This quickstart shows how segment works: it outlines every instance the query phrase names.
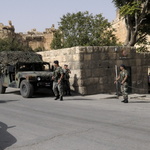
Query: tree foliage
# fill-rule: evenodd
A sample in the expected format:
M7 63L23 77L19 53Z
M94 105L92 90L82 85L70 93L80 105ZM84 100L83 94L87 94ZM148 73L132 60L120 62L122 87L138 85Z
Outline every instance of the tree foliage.
M60 22L59 23L59 28L57 32L55 33L54 38L51 45L51 48L56 49L60 48L64 48L76 46L101 46L105 45L109 46L112 45L112 46L116 45L117 41L116 43L117 40L114 34L113 35L113 31L111 28L111 24L100 14L94 16L93 14L89 14L89 13L87 10L86 12L68 13L62 17Z
M113 0L113 1L115 5L119 10L120 12L120 16L123 17L124 17L126 25L127 31L127 35L125 43L125 45L129 46L133 46L137 43L145 43L146 39L147 41L146 36L149 35L150 35L150 1L148 0Z
M6 38L4 39L0 39L0 51L32 51L32 50L29 46L25 45L21 42L14 38Z

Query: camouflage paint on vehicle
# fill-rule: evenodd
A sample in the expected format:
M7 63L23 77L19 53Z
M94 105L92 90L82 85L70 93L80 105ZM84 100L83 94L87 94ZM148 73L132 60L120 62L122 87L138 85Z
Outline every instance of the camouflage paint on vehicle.
M6 61L1 62L0 69L0 81L1 83L0 88L0 92L1 94L5 93L5 90L7 87L20 88L20 89L22 96L27 98L32 96L33 92L33 90L35 90L42 87L46 87L51 88L52 86L52 81L51 76L52 78L52 73L50 70L50 64L46 62L43 62L40 56L34 53L32 53L26 52L28 53L17 52L17 54L11 53L4 53L3 56L5 56L7 59L9 56L9 60L4 60ZM0 52L0 59L2 59L1 54ZM12 55L13 57L11 58L10 56ZM18 60L22 60L23 61L18 61ZM27 93L24 92L28 91L27 92Z

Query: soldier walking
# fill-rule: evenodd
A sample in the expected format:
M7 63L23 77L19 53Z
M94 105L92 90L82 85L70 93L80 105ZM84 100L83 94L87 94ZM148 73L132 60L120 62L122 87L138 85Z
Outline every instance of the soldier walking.
M53 80L53 91L55 95L55 100L59 99L60 97L60 101L63 101L63 73L64 75L63 70L59 65L59 61L55 60L57 61L54 61L54 70L52 78Z
M68 69L68 65L64 65L64 70L63 68L64 72L64 87L65 95L71 95L70 88L70 84L69 80L70 76L69 74L71 73L70 69Z
M125 68L125 65L122 64L120 67L120 71L121 70L118 77L117 78L115 82L115 85L120 79L121 85L121 90L124 100L121 102L128 103L128 72Z

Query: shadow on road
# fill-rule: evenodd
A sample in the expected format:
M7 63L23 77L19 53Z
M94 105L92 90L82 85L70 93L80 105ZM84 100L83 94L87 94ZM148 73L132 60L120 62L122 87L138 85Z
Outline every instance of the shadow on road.
M17 90L17 91L6 92L6 94L11 94L20 95L20 91Z
M0 103L6 103L11 102L18 101L20 100L0 100Z
M77 101L75 100L80 101L92 101L94 99L81 98L72 98L74 97L65 99L65 96L64 99L66 101L74 101L72 100Z
M0 150L4 150L4 149L13 145L13 144L17 142L17 139L11 134L7 131L7 129L15 127L15 126L8 127L5 123L1 122L0 123Z
M131 101L128 103L150 103L150 101Z
M40 89L34 92L32 99L33 98L41 98L44 97L42 98L47 97L54 97L54 92L53 94L52 90L44 88ZM22 96L21 95L20 91L17 90L15 91L6 92L6 94L11 94L18 95Z
M54 97L54 95L53 91L49 89L43 88L44 89L40 89L35 92L32 98L41 98L44 97L42 98L50 97Z

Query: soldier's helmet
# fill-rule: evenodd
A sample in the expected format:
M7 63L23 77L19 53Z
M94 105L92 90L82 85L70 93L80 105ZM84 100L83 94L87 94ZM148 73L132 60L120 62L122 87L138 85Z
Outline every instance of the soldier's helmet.
M58 62L60 61L56 60L55 59L54 64L58 64L57 65L60 63Z

